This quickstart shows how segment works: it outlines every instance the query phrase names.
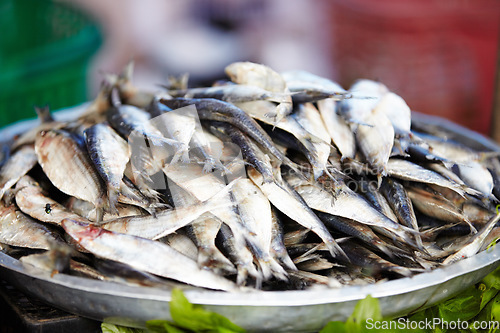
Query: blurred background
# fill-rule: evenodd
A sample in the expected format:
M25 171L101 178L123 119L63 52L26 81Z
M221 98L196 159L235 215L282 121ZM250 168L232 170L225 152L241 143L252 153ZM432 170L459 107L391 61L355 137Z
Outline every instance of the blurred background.
M277 71L301 69L335 80L347 89L356 79L365 78L379 80L405 99L412 110L445 117L484 134L490 134L494 95L498 87L495 82L498 60L500 28L500 0L331 0L306 1L264 0L76 0L72 1L24 0L0 0L0 126L34 115L33 106L48 104L54 110L75 105L95 97L105 72L117 73L133 58L135 62L134 84L140 88L153 91L159 90L158 85L166 82L168 76L189 73L190 86L208 85L216 79L224 78L223 68L231 62L245 60L266 64Z

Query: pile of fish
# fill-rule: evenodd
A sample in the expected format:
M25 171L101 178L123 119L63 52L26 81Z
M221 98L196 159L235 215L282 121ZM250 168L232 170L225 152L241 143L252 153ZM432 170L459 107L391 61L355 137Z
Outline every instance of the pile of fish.
M41 123L3 145L0 175L0 242L3 250L27 264L50 270L54 274L69 274L110 281L159 287L206 288L216 290L286 290L366 284L412 276L475 255L496 240L500 232L497 226L500 170L498 152L476 151L421 123L417 132L411 126L411 110L404 100L381 83L364 79L357 81L347 91L333 81L302 71L277 72L262 64L239 62L226 66L227 81L217 81L210 87L188 88L186 78L170 78L158 94L139 90L131 82L133 63L118 75L107 74L99 94L78 117L70 121L55 121L46 107L37 110Z

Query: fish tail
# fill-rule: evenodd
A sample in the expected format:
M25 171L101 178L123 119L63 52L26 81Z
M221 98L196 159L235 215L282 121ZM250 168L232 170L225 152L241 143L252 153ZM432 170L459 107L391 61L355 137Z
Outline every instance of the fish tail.
M108 202L107 204L109 208L110 213L115 215L119 215L119 212L116 206L118 202L119 191L116 187L108 186L107 193Z
M200 248L198 255L198 263L201 268L207 268L217 273L224 274L236 274L237 270L230 260L225 257L218 249L214 248Z

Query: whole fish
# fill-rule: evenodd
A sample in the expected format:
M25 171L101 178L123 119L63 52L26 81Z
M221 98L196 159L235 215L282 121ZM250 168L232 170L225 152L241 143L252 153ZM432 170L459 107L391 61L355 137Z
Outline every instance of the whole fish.
M368 164L379 174L385 175L388 161L391 153L394 142L394 129L392 124L386 115L375 110L364 116L364 120L368 123L374 125L370 126L360 125L357 129L355 135L356 141L360 152Z
M480 192L487 198L492 198L492 193L494 185L493 177L488 169L479 163L474 161L469 161L465 164L457 164L456 167L458 171L459 176L467 185Z
M397 222L398 218L389 204L387 200L377 188L376 184L367 180L363 179L356 183L359 187L358 193L360 193L380 212L393 221Z
M203 119L222 121L227 121L237 127L265 148L269 152L283 162L289 160L274 145L272 140L266 132L258 125L256 121L249 116L241 109L229 103L213 99L178 99L166 100L162 100L166 105L174 109L190 105L195 105L199 115ZM212 114L219 114L227 117L211 117ZM209 118L205 118L204 112L206 115Z
M38 135L35 144L35 149L38 160L38 162L49 179L60 191L67 194L92 203L99 210L105 209L106 199L105 190L101 180L88 155L74 139L67 132L50 130L52 131L43 132ZM102 211L99 215L98 221L102 219Z
M4 164L0 170L0 199L2 198L7 190L16 184L18 180L31 170L37 163L37 156L33 147L28 145L22 147L11 156L8 161Z
M225 72L234 83L256 86L269 91L274 92L288 94L290 93L285 81L281 75L270 68L264 65L248 62L235 62L225 67ZM273 124L278 124L282 119L291 113L293 109L292 98L290 95L286 100L277 105L274 115L275 120ZM272 116L274 114L268 114L268 116Z
M197 261L200 266L221 274L229 274L236 273L234 266L220 251L214 243L221 227L222 221L210 213L204 213L187 226L187 233L191 236L198 247L198 256ZM199 204L199 200L194 197L173 182L168 185L173 197L173 201L176 207L184 207Z
M385 176L382 182L380 189L387 200L393 211L397 216L400 223L419 232L419 227L418 222L409 196L403 185L397 181ZM422 240L418 233L415 237L417 244L420 248L423 248Z
M337 114L337 102L332 99L325 99L318 102L318 109L320 112L322 119L334 145L338 148L342 156L342 159L349 158L354 158L356 153L356 144L355 137L351 129L344 119Z
M374 112L379 112L386 115L391 122L393 126L396 137L409 136L411 133L411 111L409 107L406 103L403 98L396 94L392 92L388 92L383 94L374 109L377 110Z
M201 203L197 203L194 205L177 207L174 209L164 210L157 213L155 217L150 215L142 216L137 216L125 217L106 222L101 225L104 229L108 230L155 240L166 236L185 226L195 220L203 214L219 207L227 206L227 202L221 201L228 193L233 184L231 183L214 196Z
M16 195L15 193L16 204L23 213L30 216L35 219L40 221L59 225L64 218L69 218L88 222L86 219L73 212L44 194L43 190L37 182L31 177L26 175L17 182L16 187Z
M311 209L300 197L294 190L283 184L279 184L274 182L268 183L264 182L262 175L252 168L248 168L248 177L257 185L275 207L283 213L301 225L317 234L326 244L332 256L336 257L345 255L331 235L323 223L314 213Z
M235 103L259 100L267 100L279 103L289 101L290 94L268 91L257 86L245 85L224 85L222 86L193 88L182 90L168 90L168 94L174 97L193 98L210 98L219 99L231 103Z
M112 128L105 124L100 123L93 126L85 130L86 143L89 155L99 174L105 183L107 188L107 197L109 201L110 212L117 213L116 205L118 201L118 197L126 166L130 159L131 151L126 141L121 138Z
M385 242L379 237L367 226L358 222L318 211L316 213L321 220L327 225L348 235L358 238L366 244L375 248L381 251L390 257L394 256L393 255L388 248Z
M362 197L345 186L341 187L334 196L326 190L315 184L307 183L302 180L298 182L294 179L288 177L287 179L307 204L312 209L333 215L344 217L371 226L377 226L388 231L389 237L397 237L409 245L414 245L413 236L416 232L391 220L377 210Z
M242 221L249 231L256 235L255 239L257 243L260 256L259 261L259 265L265 278L270 278L271 274L277 278L282 280L286 280L287 273L283 268L271 255L271 246L273 235L273 221L271 205L262 191L249 179L237 179L232 192L236 201L238 202L237 207Z
M140 270L193 285L211 289L231 291L237 289L237 286L232 282L207 270L200 269L196 262L176 251L167 245L160 242L150 240L134 236L116 233L94 226L71 220L67 219L62 221L62 226L68 234L84 248L99 257L120 262ZM136 250L141 248L141 252Z
M446 222L455 223L466 223L469 225L472 232L476 231L474 227L465 215L454 205L445 198L433 195L418 188L413 187L408 189L408 195L417 209L425 214Z
M348 90L351 94L352 98L343 100L339 102L339 114L348 122L355 124L376 125L376 119L366 119L367 115L370 114L377 104L382 96L389 92L389 89L382 83L366 79L362 79L355 82Z
M306 71L300 70L293 70L281 73L281 75L286 82L288 88L292 94L293 104L320 101L327 98L338 100L340 100L351 97L340 85L328 79L318 76Z
M2 204L0 208L0 243L12 246L36 249L50 249L53 243L61 243L62 241L60 237L44 225L23 214L15 205L6 206Z
M450 189L464 197L468 190L463 186L447 179L434 171L429 170L419 165L406 160L400 159L392 158L388 161L386 169L388 174L392 177L404 180L416 182L436 185ZM473 195L475 192L471 192Z
M271 212L272 214L272 229L271 250L271 254L285 267L289 270L298 270L289 255L286 247L284 243L284 236L282 223L279 218L277 210L273 207Z
M276 127L290 133L300 141L304 150L301 150L308 159L312 166L315 178L321 176L326 169L328 160L330 154L331 148L330 144L325 142L315 135L310 133L298 122L296 118L289 116L281 119L279 123L275 124ZM275 125L267 119L265 114L269 109L270 106L267 101L258 101L238 104L244 111L248 113L251 117L270 125ZM285 160L289 166L291 164L285 159Z
M456 252L445 259L442 264L444 265L448 265L458 261L462 259L468 258L476 254L483 245L488 236L495 226L500 219L500 214L497 214L472 237Z
M372 275L373 276L377 274L381 271L389 272L399 274L399 275L408 277L413 275L412 271L408 268L402 267L382 258L376 254L369 250L364 247L352 242L345 242L340 245L348 254L350 262L356 265L363 267L363 269L367 271L368 275Z

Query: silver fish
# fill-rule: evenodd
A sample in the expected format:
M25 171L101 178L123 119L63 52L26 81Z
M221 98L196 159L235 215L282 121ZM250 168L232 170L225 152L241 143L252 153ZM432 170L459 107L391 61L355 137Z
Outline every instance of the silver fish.
M285 81L281 75L270 68L266 66L249 62L236 62L225 67L225 72L234 83L256 86L269 91L274 92L288 94L290 93ZM280 103L276 108L274 125L278 124L281 120L292 112L293 108L291 95L289 96L286 101Z
M308 206L315 210L330 214L347 218L371 226L377 226L383 229L387 230L389 237L398 237L403 241L409 244L414 244L413 240L413 236L416 232L391 220L377 210L362 197L351 190L346 186L342 186L335 196L316 184L307 183L302 180L297 181L288 177L287 179L304 200Z
M233 185L232 183L221 190L221 191L205 201L194 205L177 207L174 209L164 210L156 214L156 216L139 216L125 217L106 222L101 225L104 229L112 231L141 237L155 240L166 236L187 225L205 213L220 207L229 205L221 199L227 196L228 192Z
M105 190L101 180L86 152L82 150L78 143L66 132L58 131L47 131L39 134L36 139L35 148L38 162L49 179L59 190L71 196L90 202L99 209L105 207Z
M248 230L256 235L255 240L258 248L253 251L260 253L259 264L265 278L270 278L271 274L279 279L286 280L287 273L283 268L271 255L271 248L273 225L271 207L270 203L262 191L249 179L237 179L232 192L238 204L238 211L244 224Z
M222 100L227 102L234 103L245 102L259 100L267 100L278 103L285 102L289 102L290 94L268 91L257 86L245 85L225 85L223 86L197 88L193 88L184 90L168 90L168 94L174 97L195 98L213 98Z
M130 159L131 151L126 141L121 138L112 128L105 124L97 124L85 130L86 143L89 155L95 166L99 174L106 184L110 210L112 213L117 213L116 205L118 201L118 197L124 173L126 166Z
M383 94L374 109L378 112L385 114L392 124L395 132L396 136L409 136L411 133L411 111L409 107L406 103L403 98L396 94L392 92L388 92Z
M11 156L9 160L4 164L0 170L0 199L2 198L7 190L17 183L18 180L22 177L36 165L37 161L37 156L33 147L34 146L23 146Z
M350 97L350 95L338 84L328 79L318 76L306 71L300 70L294 70L281 73L281 75L286 82L288 88L292 93L292 99L294 103L302 103L319 101L328 98L339 100Z
M392 177L405 180L416 182L436 185L450 189L463 196L465 196L466 191L463 186L447 179L435 172L427 169L419 165L406 160L400 159L392 158L388 161L386 169L388 174Z
M460 178L468 185L474 189L481 192L486 198L491 198L494 185L493 178L489 170L485 167L479 163L474 161L469 161L465 164L457 164L457 167Z
M412 228L416 231L419 231L419 225L409 196L403 185L397 181L387 177L383 179L380 189L387 200L393 211L396 215L400 223L410 228ZM420 248L423 248L422 240L418 233L415 237L417 244Z
M84 218L74 213L59 203L44 194L43 190L35 180L29 176L25 176L20 179L16 185L16 192L15 196L17 205L22 212L37 220L48 223L59 225L64 218L69 218L82 221L88 221Z
M124 263L137 269L193 285L211 289L231 291L238 289L234 283L207 270L200 269L196 262L176 251L167 245L163 243L142 238L123 234L115 233L98 227L67 219L62 221L62 225L66 232L83 247L95 255L104 258ZM141 252L136 250L141 248Z
M459 222L466 223L470 226L472 232L476 232L476 230L466 216L454 205L446 199L442 197L433 195L421 189L412 187L408 189L408 195L417 209L425 214L446 222L455 223Z
M340 250L338 245L322 222L312 211L308 206L293 189L289 188L285 185L280 185L274 182L268 183L264 182L262 175L252 168L249 168L247 172L249 177L261 190L275 207L283 213L301 225L317 234L325 243L333 257L344 256L346 255Z
M370 126L359 125L355 133L356 141L360 152L371 167L379 174L385 175L388 161L391 153L394 142L394 129L391 122L385 114L378 112L375 110L366 115L364 119L366 122L374 125Z
M0 208L0 243L14 246L37 249L42 249L49 250L53 243L58 243L62 242L59 236L42 224L25 215L13 205L9 206L2 205Z
M300 125L296 118L289 116L282 119L275 126L289 133L290 133L299 140L306 150L307 157L313 168L315 178L321 176L327 167L327 163L331 148L330 144L325 142L321 139L310 133ZM239 106L253 118L257 119L265 123L273 125L265 115L271 106L269 105L267 101L256 101L254 102L240 103Z
M448 265L458 261L472 256L476 254L483 245L487 237L492 230L500 219L500 214L497 214L484 226L474 236L470 238L466 244L459 250L445 259L442 264L444 265Z
M349 92L352 94L352 98L343 100L339 102L339 113L347 121L356 124L375 125L375 119L366 119L367 115L374 109L383 95L389 92L389 89L382 83L366 79L362 79L357 81L349 88Z
M338 148L342 156L342 159L346 158L354 158L356 153L356 143L354 135L349 125L344 120L344 119L337 114L337 102L332 99L325 99L318 102L318 109L320 112L322 119L334 145Z

